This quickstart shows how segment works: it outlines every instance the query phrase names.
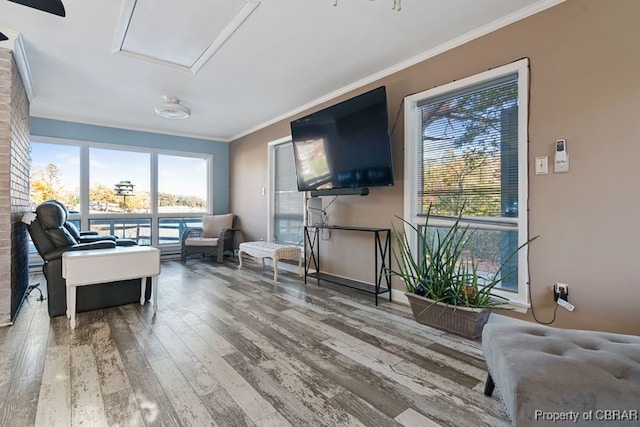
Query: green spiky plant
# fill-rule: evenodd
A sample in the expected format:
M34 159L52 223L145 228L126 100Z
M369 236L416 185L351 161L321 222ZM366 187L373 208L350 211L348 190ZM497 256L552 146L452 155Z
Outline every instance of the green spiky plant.
M474 230L461 224L462 210L449 230L443 236L438 229L430 230L428 226L419 228L399 217L404 226L399 230L394 224L393 228L396 244L393 253L397 270L388 270L389 274L397 276L405 283L408 292L426 297L437 303L472 308L489 309L502 306L508 302L507 298L493 293L494 288L514 274L515 269L507 270L510 260L525 246L537 237L532 238L510 253L502 262L496 272L489 277L482 276L478 271L478 264L467 245L474 236ZM416 233L418 247L414 253L407 233ZM427 216L427 225L430 213L430 207ZM465 251L470 255L466 258Z

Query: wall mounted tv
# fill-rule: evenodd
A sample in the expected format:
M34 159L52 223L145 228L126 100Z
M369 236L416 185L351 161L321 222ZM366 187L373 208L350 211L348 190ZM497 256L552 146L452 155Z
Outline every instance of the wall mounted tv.
M394 183L385 86L378 88L301 118L290 122L298 186L298 191L311 191L312 196L324 195L357 194L364 195L368 194L368 187L390 186Z

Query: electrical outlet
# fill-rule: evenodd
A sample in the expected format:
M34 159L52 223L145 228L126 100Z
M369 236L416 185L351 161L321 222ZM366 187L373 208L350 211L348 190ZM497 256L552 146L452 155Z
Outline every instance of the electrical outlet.
M554 286L554 301L556 302L560 299L568 302L568 293L569 293L567 284L557 282Z
M568 296L568 285L566 284L561 283L557 283L558 288L558 292L562 295L563 294L567 294ZM565 299L564 297L563 299Z
M554 301L560 306L566 309L571 312L575 309L574 305L570 304L568 301L568 295L569 291L568 289L568 285L563 283L556 283L553 287L554 297Z

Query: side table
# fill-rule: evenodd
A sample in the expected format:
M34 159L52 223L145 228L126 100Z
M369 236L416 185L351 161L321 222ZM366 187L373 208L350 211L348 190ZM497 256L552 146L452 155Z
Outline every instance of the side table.
M144 305L146 282L147 277L152 277L152 291L154 302L154 316L157 310L157 277L160 273L160 251L154 247L144 246L133 246L129 247L118 247L111 249L97 249L78 251L69 251L62 254L62 276L66 279L67 309L66 314L70 321L70 329L75 329L76 322L75 318L76 312L76 287L95 284L103 284L108 287L107 282L111 282L132 279L141 278L141 291L140 304Z

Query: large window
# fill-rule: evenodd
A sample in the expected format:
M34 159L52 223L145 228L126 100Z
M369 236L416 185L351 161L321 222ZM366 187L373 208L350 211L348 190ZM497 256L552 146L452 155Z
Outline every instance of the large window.
M144 152L97 148L90 147L89 174L90 181L89 196L89 208L90 212L150 213L150 181L151 177L150 168L150 153Z
M179 252L179 238L185 227L201 225L202 214L211 211L211 197L212 155L175 152L83 142L41 139L31 143L31 182L30 201L35 205L49 199L57 199L66 204L71 213L71 219L81 228L133 239L140 244L158 246L165 252Z
M161 154L158 157L158 211L163 212L207 212L207 195L209 190L208 165L207 160L203 158Z
M54 199L59 200L66 204L70 210L80 210L80 147L76 146L41 143L31 143L30 195L30 203L37 205L44 201Z
M513 257L508 258L518 247L528 240L527 219L527 137L528 61L522 60L496 69L408 97L405 101L406 130L405 173L405 218L418 226L424 226L428 217L429 228L447 230L461 214L462 222L475 230L469 249L482 272L489 276L495 273L501 264L509 263L503 271L513 271L512 275L503 278L498 293L509 298L514 305L527 306L528 283L526 247Z
M299 245L303 245L304 209L304 192L298 192L293 149L290 139L285 139L269 144L270 172L271 182L269 218L270 225L269 230L270 240L277 243Z

